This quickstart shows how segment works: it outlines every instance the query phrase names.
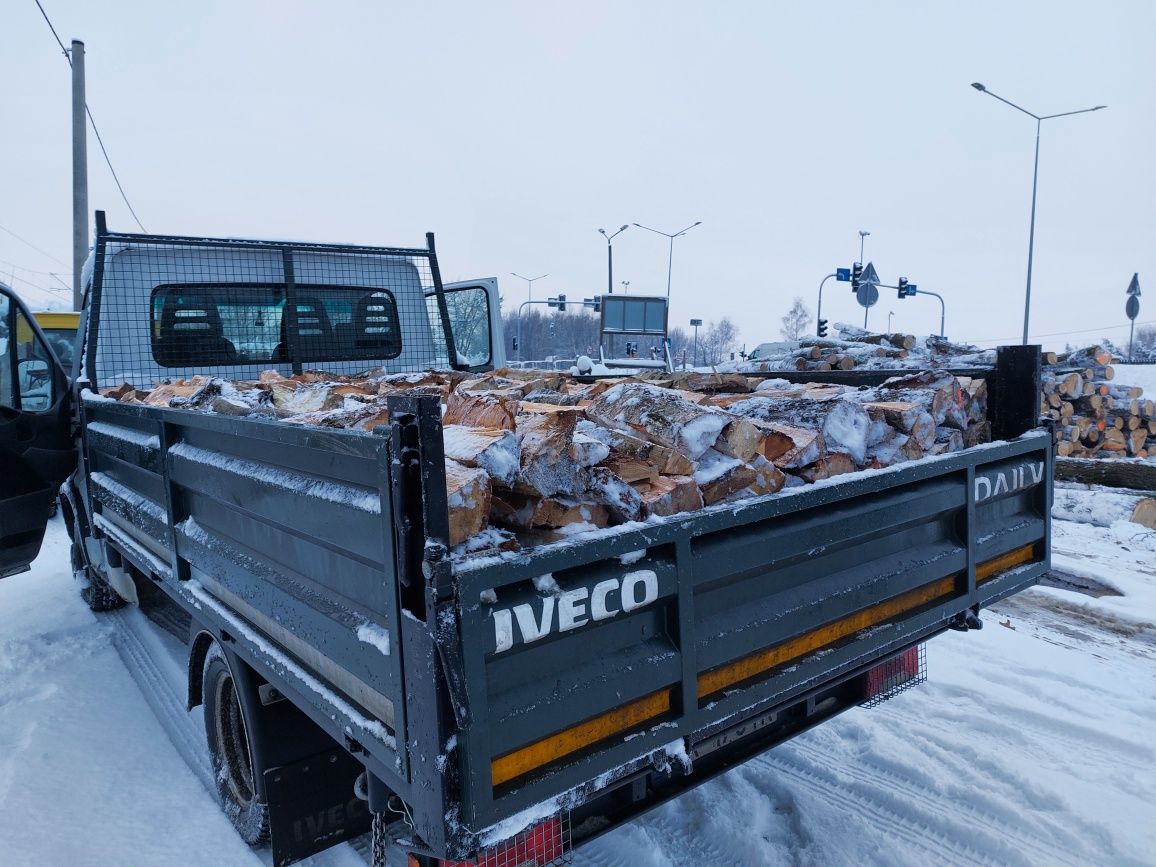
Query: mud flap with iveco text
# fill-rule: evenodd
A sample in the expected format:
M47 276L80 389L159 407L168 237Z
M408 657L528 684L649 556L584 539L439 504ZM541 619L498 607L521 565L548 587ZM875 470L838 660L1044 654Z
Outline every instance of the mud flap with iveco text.
M331 749L294 763L267 770L264 775L269 812L273 864L277 867L288 865L370 830L372 817L365 802L354 795L354 782L365 768L343 749Z

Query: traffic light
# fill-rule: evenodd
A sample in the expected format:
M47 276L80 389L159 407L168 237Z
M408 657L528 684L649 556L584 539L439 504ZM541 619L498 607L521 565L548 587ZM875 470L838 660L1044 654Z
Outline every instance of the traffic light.
M898 281L897 290L897 295L898 299L902 299L906 297L908 282L907 278L901 276Z
M817 323L817 337L826 337L828 332L827 325L828 320L820 318Z
M583 306L591 309L596 313L600 312L601 304L601 296L597 296L593 298L585 298L583 301Z
M853 264L851 272L851 287L853 292L857 292L860 284L860 279L863 272L863 267L862 263L857 262Z
M547 306L564 312L566 303L566 295L561 293L554 298L547 298Z

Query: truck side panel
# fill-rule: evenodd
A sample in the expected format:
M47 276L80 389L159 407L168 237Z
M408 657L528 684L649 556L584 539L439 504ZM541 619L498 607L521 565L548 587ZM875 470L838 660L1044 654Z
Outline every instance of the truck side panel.
M654 750L719 726L722 721L782 705L825 681L837 679L943 629L963 612L1029 586L1048 568L1048 508L1051 455L1047 435L1033 435L895 469L831 481L794 494L714 510L612 536L553 546L459 570L461 634L473 724L465 734L463 779L471 780L463 813L471 827L483 827L549 796L578 787Z
M97 530L143 572L157 576L166 589L194 610L206 607L236 623L226 630L238 644L237 652L267 672L269 660L283 660L288 679L286 695L296 691L336 739L371 754L383 777L402 790L408 779L406 754L395 747L406 731L387 439L381 438L89 400L84 404L88 474ZM333 712L335 701L348 719L344 726Z

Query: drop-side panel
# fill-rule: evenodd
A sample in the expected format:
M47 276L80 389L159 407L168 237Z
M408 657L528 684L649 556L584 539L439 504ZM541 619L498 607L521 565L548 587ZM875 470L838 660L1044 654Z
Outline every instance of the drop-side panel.
M1022 438L793 492L713 509L629 530L551 545L456 568L462 650L471 721L460 737L462 780L468 780L462 812L470 828L484 828L551 796L606 784L620 770L689 735L719 728L726 720L777 707L942 630L949 620L970 607L1025 588L1047 568L1050 441L1046 435L1030 434Z
M387 438L90 400L85 403L88 478L98 529L135 565L198 607L210 596L210 608L245 629L229 629L262 672L295 677L301 697L326 721L342 715L367 723L351 727L351 736L372 752L380 747L383 764L407 772L393 745L404 728L404 681L402 677Z

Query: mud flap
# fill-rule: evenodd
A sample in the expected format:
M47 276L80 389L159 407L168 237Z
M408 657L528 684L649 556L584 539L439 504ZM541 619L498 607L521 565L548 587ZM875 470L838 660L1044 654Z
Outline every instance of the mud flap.
M354 795L354 782L365 768L344 749L335 747L297 762L266 770L264 776L269 815L273 864L277 867L290 864L369 831L372 818L366 803Z

